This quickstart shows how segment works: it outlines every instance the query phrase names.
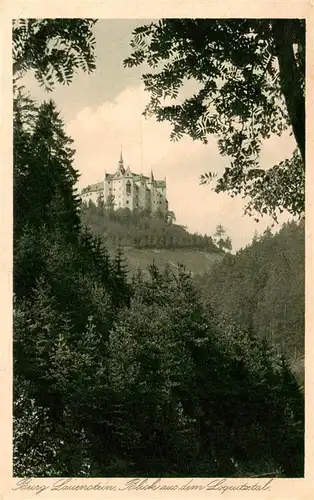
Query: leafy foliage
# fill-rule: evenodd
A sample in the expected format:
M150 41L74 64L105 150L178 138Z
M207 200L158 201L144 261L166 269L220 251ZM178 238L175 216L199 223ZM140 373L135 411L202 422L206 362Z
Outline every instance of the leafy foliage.
M48 91L53 90L55 83L70 84L76 71L80 70L90 73L95 69L95 58L94 54L95 40L92 32L92 28L96 21L87 19L64 19L21 19L13 20L13 73L16 80L32 69L39 83Z
M305 112L305 22L298 19L235 19L163 19L134 29L132 44L133 53L124 62L125 66L131 67L146 63L155 71L142 76L145 87L150 93L150 102L144 112L146 116L155 115L158 121L168 120L173 127L170 139L177 140L185 134L206 144L208 133L217 137L219 152L231 162L216 181L215 191L241 195L249 201L245 210L249 213L256 211L260 214L269 213L275 217L278 209L286 209L294 215L304 213ZM277 166L269 166L265 171L260 167L259 158L262 142L273 134L279 135L291 125L298 147L293 156ZM180 90L186 80L195 80L199 90L180 104L168 102L178 99ZM201 177L203 183L212 182L218 175L212 172Z

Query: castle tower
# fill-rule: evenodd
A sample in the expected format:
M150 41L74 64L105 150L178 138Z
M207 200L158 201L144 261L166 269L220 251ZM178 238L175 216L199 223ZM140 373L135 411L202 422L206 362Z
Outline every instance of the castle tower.
M124 162L122 154L122 148L121 146L120 158L118 164L118 171L119 171L123 174L125 173Z
M131 166L127 166L127 167L125 171L125 175L131 177L132 177L132 173L130 167Z

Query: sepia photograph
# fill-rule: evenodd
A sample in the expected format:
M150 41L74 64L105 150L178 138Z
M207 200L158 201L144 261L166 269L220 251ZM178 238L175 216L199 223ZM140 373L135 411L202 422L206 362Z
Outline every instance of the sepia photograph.
M27 478L304 478L305 238L305 90L306 21L301 18L110 18L15 18L12 23L13 113L13 477Z

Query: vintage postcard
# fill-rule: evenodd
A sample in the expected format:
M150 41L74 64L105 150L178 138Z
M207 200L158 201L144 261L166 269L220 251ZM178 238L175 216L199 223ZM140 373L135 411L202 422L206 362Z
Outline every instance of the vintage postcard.
M308 499L313 493L313 372L310 361L313 348L313 171L309 166L313 161L313 8L311 2L175 2L171 4L136 2L28 3L18 2L3 3L1 27L1 136L2 140L1 227L2 344L0 363L2 402L1 434L4 452L0 468L0 492L4 499L32 498L147 497L256 498Z

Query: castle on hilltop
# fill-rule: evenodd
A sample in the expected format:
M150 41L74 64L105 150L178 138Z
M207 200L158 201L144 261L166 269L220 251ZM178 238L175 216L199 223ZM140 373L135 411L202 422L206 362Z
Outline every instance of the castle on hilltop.
M95 184L90 185L83 189L81 193L82 201L88 202L90 200L96 203L100 200L107 204L113 205L114 209L124 208L128 208L132 211L139 209L146 210L153 214L158 212L166 215L168 211L168 202L166 196L166 179L162 180L155 180L152 170L149 177L141 174L136 174L131 171L128 165L125 169L123 157L121 152L116 172L112 174L105 172L104 180Z

